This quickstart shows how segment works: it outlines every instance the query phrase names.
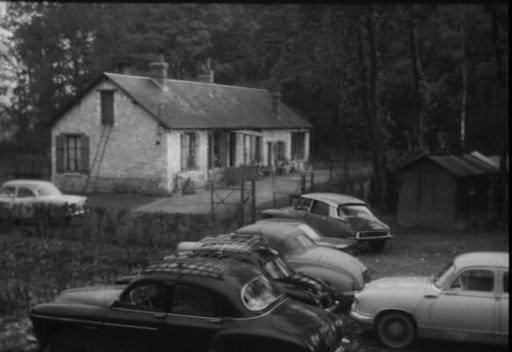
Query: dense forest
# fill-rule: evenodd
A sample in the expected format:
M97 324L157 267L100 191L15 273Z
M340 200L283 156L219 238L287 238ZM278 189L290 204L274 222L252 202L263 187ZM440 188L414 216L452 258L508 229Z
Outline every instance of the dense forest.
M281 91L284 101L314 125L312 147L315 153L341 155L345 152L366 151L371 153L377 189L384 199L387 186L387 174L402 157L420 152L458 152L476 149L487 154L500 155L508 151L508 4L367 4L362 5L326 4L227 4L161 3L143 4L125 3L9 2L6 15L0 25L9 35L3 39L4 52L0 52L0 95L8 96L9 100L0 100L0 136L11 137L17 148L45 150L49 142L47 137L48 123L73 97L84 89L103 72L114 72L119 64L129 64L132 72L143 75L161 47L169 66L169 77L177 79L193 79L207 58L211 58L216 83L267 88Z

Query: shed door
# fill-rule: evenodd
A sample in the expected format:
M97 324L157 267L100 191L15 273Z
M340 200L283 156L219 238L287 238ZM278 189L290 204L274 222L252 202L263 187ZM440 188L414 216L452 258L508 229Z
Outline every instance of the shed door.
M419 175L418 196L418 204L417 211L419 215L426 216L432 216L435 214L436 200L436 174L432 172L421 171Z

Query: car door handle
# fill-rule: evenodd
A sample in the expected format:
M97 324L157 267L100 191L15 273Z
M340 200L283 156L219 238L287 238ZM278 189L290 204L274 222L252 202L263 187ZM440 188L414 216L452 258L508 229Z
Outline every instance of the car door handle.
M432 299L437 298L437 295L426 294L425 296L424 294L424 298L427 298Z
M207 320L209 321L209 322L217 324L221 323L222 319L218 318L211 318Z
M153 313L152 316L156 318L160 318L158 319L164 318L166 317L166 313Z

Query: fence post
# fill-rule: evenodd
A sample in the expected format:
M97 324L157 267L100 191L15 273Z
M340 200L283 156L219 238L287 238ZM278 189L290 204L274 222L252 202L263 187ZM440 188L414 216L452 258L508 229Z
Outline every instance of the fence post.
M315 186L314 185L314 172L311 172L310 185L310 190L313 191L314 191Z

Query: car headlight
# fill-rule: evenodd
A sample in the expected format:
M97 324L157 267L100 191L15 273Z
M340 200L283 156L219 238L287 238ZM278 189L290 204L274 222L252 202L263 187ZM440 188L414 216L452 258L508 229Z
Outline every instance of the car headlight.
M320 342L320 335L319 333L315 333L309 337L308 346L312 351L314 351Z

